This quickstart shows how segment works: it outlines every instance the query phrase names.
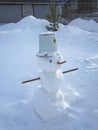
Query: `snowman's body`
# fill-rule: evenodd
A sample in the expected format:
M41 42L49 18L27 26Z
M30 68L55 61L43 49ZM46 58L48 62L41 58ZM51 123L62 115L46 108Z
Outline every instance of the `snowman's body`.
M60 87L62 83L63 78L63 74L62 74L61 70L57 70L56 72L41 72L40 75L40 80L41 78L40 83L41 85L44 90L50 95L55 95L60 88Z
M56 50L54 49L54 50L50 51L49 49L48 52L40 53L40 56L38 52L38 55L37 62L41 70L40 75L40 87L38 87L35 93L34 98L34 108L37 114L41 118L45 121L47 121L58 117L65 113L65 110L68 105L64 100L64 96L60 89L61 86L63 81L63 75L61 70L60 69L60 62L62 61L62 57L60 53ZM53 33L52 36L54 36ZM53 49L53 46L52 48Z
M57 63L61 61L62 61L62 57L60 53L57 51L58 52L51 53L50 56L40 57L37 58L37 62L40 68L41 68L40 77L41 81L40 79L40 83L42 87L47 93L51 94L55 94L58 90L61 85L63 79L63 75L61 70L60 69L60 64Z

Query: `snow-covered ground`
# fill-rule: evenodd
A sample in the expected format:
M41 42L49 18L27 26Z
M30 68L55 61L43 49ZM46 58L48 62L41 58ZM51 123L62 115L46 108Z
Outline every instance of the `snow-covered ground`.
M33 102L37 102L33 100L35 90L39 85L39 81L32 82L27 84L21 84L22 81L34 78L39 76L39 69L36 62L36 55L38 51L39 34L47 31L44 26L48 25L48 21L39 19L30 16L23 19L17 23L12 23L0 26L0 107L0 130L43 130L98 130L98 70L98 24L92 20L86 21L88 20L77 19L73 20L68 26L60 25L59 31L55 32L56 37L59 49L67 63L61 67L62 71L70 69L77 67L80 69L79 70L71 73L64 74L64 82L62 88L61 88L64 93L65 101L69 106L68 110L66 110L66 115L59 119L52 120L48 122L43 122L35 113L33 109Z

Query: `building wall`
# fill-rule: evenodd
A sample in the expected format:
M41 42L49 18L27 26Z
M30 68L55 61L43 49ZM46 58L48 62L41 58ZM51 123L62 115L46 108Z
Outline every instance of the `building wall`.
M47 14L49 13L49 9L48 5L35 5L34 8L34 15L36 18L47 19Z
M0 23L6 23L13 22L17 22L24 17L31 15L36 17L37 18L46 19L46 17L49 12L49 10L48 5L44 5L40 4L42 5L36 4L0 4Z
M22 17L25 17L29 15L33 15L34 14L33 5L29 5L23 4L25 5L21 5L22 11Z
M17 22L23 18L24 17L31 15L35 16L36 18L47 19L47 15L49 12L49 8L47 4L40 4L36 3L36 4L28 2L29 3L19 2L18 3L16 2L15 4L15 1L18 1L20 0L15 0L13 0L14 2L6 2L5 4L3 0L2 0L3 2L3 4L0 0L0 23L16 22ZM72 5L71 6L67 6L67 4L64 4L64 7L62 4L63 12L65 12L61 15L67 18L72 19L74 18L74 11L76 12L78 9L78 4L79 0L72 0L71 3ZM97 1L97 12L98 10L98 0L94 0ZM23 1L25 1L23 0L21 0L20 1ZM28 0L29 2L31 0ZM6 1L8 0L4 0ZM26 1L27 1L27 0L25 0Z
M0 5L0 23L14 22L16 22L16 21L21 19L22 17L22 12L21 5Z
M98 8L98 0L97 1L97 10Z

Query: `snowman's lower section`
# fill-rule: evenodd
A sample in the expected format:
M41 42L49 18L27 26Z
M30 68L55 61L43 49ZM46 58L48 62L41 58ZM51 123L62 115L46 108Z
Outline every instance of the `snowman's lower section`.
M58 118L66 113L66 108L68 108L68 104L64 101L64 97L62 92L60 91L57 92L56 95L52 96L48 95L49 94L45 92L42 87L41 87L37 88L37 89L34 96L34 107L35 111L39 117L45 121L48 121L53 119Z

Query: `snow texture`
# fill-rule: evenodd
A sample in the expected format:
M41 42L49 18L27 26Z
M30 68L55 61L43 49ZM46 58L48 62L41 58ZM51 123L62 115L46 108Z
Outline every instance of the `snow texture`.
M30 16L23 19L17 23L12 23L0 26L0 105L1 103L0 112L0 129L3 130L28 130L26 129L33 130L31 129L38 130L94 130L98 130L98 100L97 102L98 96L98 24L92 20L75 19L68 25L64 25L60 24L59 31L55 32L56 37L58 46L60 51L67 62L66 64L61 66L62 71L76 67L80 68L78 71L69 73L63 75L64 77L64 82L57 96L61 94L65 101L61 104L66 106L66 110L64 114L58 118L53 119L46 122L41 119L36 113L33 105L40 101L38 98L41 98L45 100L42 93L38 96L40 89L40 83L41 82L37 81L22 85L21 82L24 80L31 79L39 76L39 68L36 61L36 55L38 51L39 34L46 32L45 26L48 25L48 21L39 19ZM36 92L37 90L38 94Z

